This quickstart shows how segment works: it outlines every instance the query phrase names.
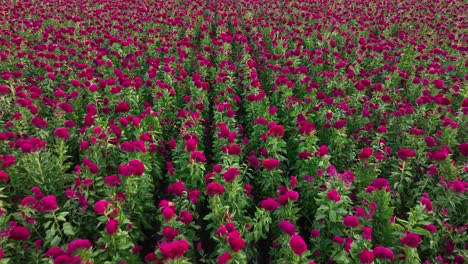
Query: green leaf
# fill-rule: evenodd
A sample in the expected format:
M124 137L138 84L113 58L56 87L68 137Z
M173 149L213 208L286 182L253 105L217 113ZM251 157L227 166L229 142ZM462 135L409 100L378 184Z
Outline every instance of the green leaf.
M61 240L60 236L56 236L51 240L50 245L51 247L55 247L59 245L61 241Z
M332 223L335 223L337 220L337 216L335 211L334 210L330 210L332 211L329 211L329 218Z
M63 232L68 236L74 236L75 234L74 230L73 229L73 228L70 223L64 223L63 226Z

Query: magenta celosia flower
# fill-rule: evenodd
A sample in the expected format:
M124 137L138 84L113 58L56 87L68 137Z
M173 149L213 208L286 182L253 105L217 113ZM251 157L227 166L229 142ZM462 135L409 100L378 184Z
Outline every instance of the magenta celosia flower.
M55 247L51 248L43 255L47 258L55 258L62 255L65 255L65 251L62 249L58 247Z
M401 243L402 244L412 248L416 248L419 244L421 241L421 237L417 234L412 233L408 232L407 233L400 241Z
M229 168L223 175L224 178L226 182L232 182L239 174L240 173L237 168Z
M336 235L332 238L332 241L337 244L343 244L344 242L344 241L343 237Z
M198 144L197 140L193 139L188 139L186 142L186 150L190 152L192 152L196 150L197 148L197 144Z
M275 137L280 137L280 138L284 136L284 126L280 125L274 125L269 129L268 134Z
M281 221L279 224L279 228L285 233L291 236L295 234L296 232L296 230L294 224L289 221L288 221L284 220L286 221Z
M437 232L437 228L436 226L432 224L427 224L429 225L425 225L424 228L425 229L430 232L433 233Z
M32 122L33 126L39 129L44 129L48 127L48 123L43 119L45 118L38 116L36 116L31 119L31 124Z
M127 164L123 164L118 167L118 174L123 175L121 176L127 177L131 176L135 174L135 168L132 166Z
M329 150L327 146L325 145L321 145L319 148L319 155L322 157L328 154L329 152Z
M270 198L268 198L261 201L260 206L264 209L271 212L277 209L279 205L275 200L276 199Z
M179 230L171 227L172 226L165 226L162 230L162 235L169 241L173 241L174 238L179 234Z
M464 142L464 143L459 144L458 149L459 153L464 156L468 156L468 142Z
M139 160L132 160L129 162L129 166L133 167L135 172L134 171L134 175L139 176L143 175L145 168L144 163Z
M348 227L358 227L359 225L359 221L357 217L353 216L345 216L343 220L343 224Z
M184 254L188 251L189 247L188 241L184 240L177 240L179 241L175 241L162 244L159 249L165 261L166 260L173 260L177 259L182 258Z
M330 190L327 194L327 198L336 202L340 201L341 199L341 198L337 190L334 189Z
M359 159L366 159L372 156L373 154L373 150L370 148L365 148L360 152L359 157Z
M119 224L118 220L114 219L110 219L106 224L106 232L111 235L114 235L116 232L118 228Z
M312 238L316 238L320 236L320 230L316 229L313 229L311 232L311 236Z
M118 104L115 108L114 112L117 113L124 113L129 111L130 109L130 104L126 102L122 102Z
M273 158L268 158L270 159L266 159L262 161L262 165L268 170L270 171L274 169L279 166L279 162L278 160Z
M189 212L185 210L182 210L180 213L179 218L178 216L177 220L187 225L191 223L193 219L193 215Z
M371 241L372 239L372 231L373 231L372 227L367 226L363 226L365 227L362 227L362 238L366 240Z
M421 204L425 206L425 208L427 211L431 211L433 210L433 206L430 200L430 199L424 197L420 199Z
M214 182L209 184L208 184L206 188L206 192L208 196L220 195L224 193L225 192L225 188L220 184L216 182Z
M69 137L69 133L67 129L63 127L55 129L54 134L57 138L61 138L65 140L67 140Z
M307 250L307 246L303 239L300 235L293 235L290 240L289 243L289 244L291 248L295 254L300 256Z
M69 243L66 250L66 254L70 256L76 253L77 250L83 249L87 250L91 248L91 244L88 240L84 239L77 239L79 240L75 240Z
M12 227L9 232L9 238L13 240L20 240L25 241L29 238L30 234L30 232L28 228L22 226L18 226L16 225Z
M9 175L5 172L6 171L0 170L0 182L8 182L9 180Z
M115 187L121 184L121 180L119 176L115 175L109 175L111 176L106 176L104 179L104 183L111 187Z
M224 252L223 254L219 256L218 261L217 263L220 264L227 264L229 260L233 259L232 258L232 255L228 252Z
M104 214L105 210L106 212L107 206L107 202L104 200L99 200L101 201L97 201L94 206L94 210L96 214Z
M240 155L241 151L241 147L240 146L236 144L231 144L233 145L226 146L226 151L224 152L230 155L236 156Z
M345 125L346 127L347 121L343 119L336 121L333 126L334 126L335 129L340 129L344 127Z
M165 220L165 221L169 222L175 215L175 208L174 208L167 206L163 208L161 212Z
M363 249L359 254L359 259L361 263L365 264L369 264L373 263L374 257L374 255L371 250L370 252L368 249Z
M191 154L191 159L195 161L195 162L199 162L202 163L206 161L206 157L205 156L202 152L198 151L193 151Z
M233 232L228 235L228 241L230 245L232 250L235 252L237 252L245 248L245 244L244 240L240 237L240 234L236 232Z
M199 190L193 190L189 192L188 197L193 203L198 203L198 199L201 193Z
M57 200L55 195L50 195L42 198L40 201L41 206L40 209L42 211L52 212L58 209Z
M376 258L385 259L390 259L388 260L394 261L394 254L392 250L388 248L380 246L376 246L378 247L375 247L373 253Z
M179 181L172 184L168 187L167 192L170 194L174 194L178 196L181 196L185 190L185 186L183 182Z
M370 186L373 187L373 190L385 190L387 193L390 190L389 183L387 179L383 178L378 178L371 182Z
M462 181L458 180L455 180L448 183L448 187L453 191L457 193L462 194L465 192L465 185Z
M416 156L416 152L414 150L406 148L403 148L397 151L397 153L398 157L402 160L405 161L410 157L414 157Z

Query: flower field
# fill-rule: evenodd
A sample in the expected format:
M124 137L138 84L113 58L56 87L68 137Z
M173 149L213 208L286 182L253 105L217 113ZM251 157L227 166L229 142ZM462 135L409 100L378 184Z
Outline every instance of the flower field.
M464 264L468 258L468 26L466 1L448 0L288 0L284 1L262 0L127 0L4 0L0 6L0 263L24 264L139 263L347 263Z

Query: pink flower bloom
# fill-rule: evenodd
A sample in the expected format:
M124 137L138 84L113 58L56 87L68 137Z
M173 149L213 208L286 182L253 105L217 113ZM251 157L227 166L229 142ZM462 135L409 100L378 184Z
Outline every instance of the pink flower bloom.
M174 238L179 234L179 230L171 227L172 226L165 226L162 231L162 235L169 241L173 241Z
M361 263L365 264L369 264L373 263L374 258L374 254L370 251L366 249L363 249L359 254L359 259Z
M232 182L239 174L239 172L237 168L229 168L223 175L223 176L227 183L228 182Z
M425 208L427 211L431 211L433 210L433 206L430 200L430 199L424 197L420 199L421 204L425 206Z
M107 202L104 200L99 200L101 201L96 202L94 206L94 210L96 214L104 214L105 210L106 212L107 206Z
M359 221L357 217L353 216L345 216L343 220L343 224L348 227L358 227L359 225Z
M341 199L341 198L337 190L334 189L330 190L327 194L327 198L336 202L340 201Z
M359 159L366 159L372 156L373 154L373 150L370 148L365 148L360 152L359 157Z
M320 230L316 229L313 229L311 232L311 236L312 238L316 238L320 236Z
M274 136L274 137L278 137L282 138L284 135L284 126L280 125L274 125L269 129L268 134Z
M307 246L306 244L300 235L293 235L290 240L289 243L290 246L295 254L300 256L307 250Z
M41 211L53 212L54 211L58 209L58 207L56 197L55 195L50 195L42 198L40 202L41 206Z
M271 171L279 166L279 162L278 160L273 158L269 158L262 161L262 165L268 170Z
M6 171L0 170L0 182L8 182L9 180L9 175L5 172Z
M375 247L373 253L375 257L382 259L388 259L392 261L394 261L394 254L392 250L388 248L380 246L376 246L378 247Z
M325 145L321 145L319 148L319 155L322 157L326 155L328 155L329 151L328 147Z
M337 121L336 121L333 126L334 126L335 129L339 129L343 128L347 124L346 120L342 119Z
M341 236L335 235L332 239L333 242L337 244L343 244L344 242L344 240Z
M29 238L30 234L30 230L25 227L21 226L16 226L12 227L9 233L9 238L13 240L20 240L25 241Z
M115 175L109 175L111 176L106 176L104 179L104 183L111 187L115 187L121 184L121 180L119 176Z
M372 239L372 231L373 231L372 227L365 226L363 227L362 228L362 238L366 240L371 241Z
M224 193L225 192L225 188L220 184L216 182L214 182L209 184L208 184L206 188L206 192L208 196L220 195Z
M427 224L429 225L425 225L424 228L425 229L430 232L433 233L437 232L437 228L436 226L432 224Z
M106 232L111 235L115 234L119 225L119 224L118 220L114 219L110 219L106 224Z
M228 252L224 252L223 254L219 256L218 260L218 264L227 264L227 263L231 258L232 260L232 255Z
M191 154L191 159L195 161L195 162L199 162L202 163L206 161L206 157L205 156L202 152L198 151L193 151Z
M279 228L285 233L291 236L295 234L296 232L294 224L288 221L281 221L279 224Z
M186 147L187 151L193 152L194 151L198 148L197 147L198 142L194 139L188 139L186 142Z
M118 166L118 174L123 175L121 176L128 177L134 175L135 171L135 168L133 166L125 164Z
M467 155L468 157L468 142L463 142L465 143L461 143L458 147L458 150L460 154L466 157Z
M401 240L401 244L405 245L412 248L416 248L419 244L421 241L421 237L417 234L412 233L408 232Z
M228 241L231 247L234 252L237 252L241 250L245 247L245 243L243 239L241 238L240 237L238 233L234 232L232 232L232 233L228 235Z
M134 175L139 176L143 175L145 168L144 163L139 160L133 160L129 162L129 166L133 167L135 171L134 174Z
M188 241L184 240L177 240L179 241L175 241L162 244L159 249L165 261L166 260L173 260L177 259L182 258L184 254L188 251L189 247Z
M185 210L182 210L180 213L179 218L178 216L177 220L187 225L191 223L193 219L193 217L191 213Z
M276 199L271 198L267 198L267 199L262 200L260 204L262 208L268 211L273 211L277 209L279 205L275 200Z
M168 206L167 206L163 208L161 212L165 220L165 221L169 222L175 215L175 209L172 208Z
M61 138L65 140L67 140L69 137L69 133L67 129L63 127L55 129L54 134L57 138Z
M168 187L167 192L170 194L174 194L178 196L181 196L185 190L185 187L183 182L179 181L172 184Z
M397 151L397 153L398 157L402 160L405 161L410 157L414 157L416 156L416 152L414 150L406 148L403 148Z
M58 247L54 247L52 248L51 248L46 252L44 256L47 258L55 258L62 255L65 255L65 251L62 249Z
M79 240L75 240L69 243L66 250L66 254L70 256L76 253L76 251L80 250L81 249L85 249L87 250L91 248L91 244L88 240L82 239L77 239Z

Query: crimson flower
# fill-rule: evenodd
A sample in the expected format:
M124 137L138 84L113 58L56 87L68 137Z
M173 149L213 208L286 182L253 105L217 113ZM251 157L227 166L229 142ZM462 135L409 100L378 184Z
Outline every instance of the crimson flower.
M300 235L293 235L290 240L289 243L290 246L295 254L300 256L307 250L307 246L303 239Z
M268 158L270 159L266 159L262 161L262 165L266 168L267 168L267 170L271 171L277 167L279 166L279 162L278 160L273 158Z
M369 264L373 263L374 257L374 255L371 250L370 252L368 249L363 249L359 254L359 259L361 263L365 264Z
M175 241L162 244L159 249L165 261L166 260L173 260L177 259L182 258L184 254L188 251L189 247L188 241L184 240L177 240L179 241Z
M421 241L421 237L417 234L412 233L408 232L401 240L401 244L405 245L412 248L416 248L419 244Z
M397 151L397 153L398 157L402 160L405 161L409 158L411 157L415 157L416 156L416 152L414 150L406 148L403 148Z

